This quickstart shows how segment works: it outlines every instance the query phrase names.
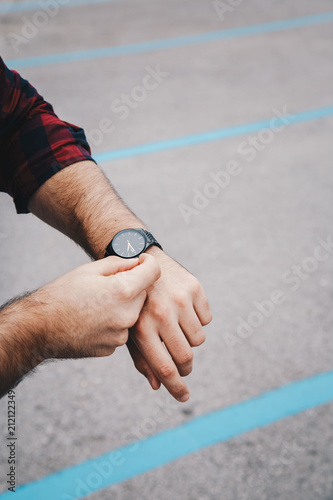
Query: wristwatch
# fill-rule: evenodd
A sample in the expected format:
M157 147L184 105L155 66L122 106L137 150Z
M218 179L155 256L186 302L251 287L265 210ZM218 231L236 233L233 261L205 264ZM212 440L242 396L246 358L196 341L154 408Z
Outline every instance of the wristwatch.
M141 228L136 229L130 228L122 230L116 234L106 248L105 257L112 255L127 259L136 257L147 250L150 247L154 245L162 249L161 245L157 241L150 232Z

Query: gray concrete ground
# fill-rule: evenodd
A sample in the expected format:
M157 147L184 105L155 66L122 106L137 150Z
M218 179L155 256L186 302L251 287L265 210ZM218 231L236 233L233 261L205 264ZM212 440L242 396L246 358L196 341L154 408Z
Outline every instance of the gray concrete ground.
M211 303L215 321L207 328L207 343L195 351L195 369L188 379L192 398L184 405L173 403L166 391L152 392L144 379L135 370L124 347L110 358L59 362L45 365L17 388L19 447L19 484L23 484L123 445L130 431L134 434L160 401L172 405L173 410L157 423L153 433L179 424L210 411L246 400L270 389L332 369L333 343L332 331L333 256L319 266L294 292L282 279L283 274L312 255L319 239L333 234L332 117L290 126L278 132L250 163L237 151L245 136L106 163L102 167L131 208L143 218L169 253L200 278ZM212 130L270 118L274 108L294 113L332 105L333 58L332 23L317 26L141 54L51 66L27 68L21 71L53 105L62 118L81 125L90 133L104 117L113 119L117 129L94 148L94 153ZM333 404L315 409L204 450L91 496L97 500L167 500L263 500L333 500ZM5 34L21 31L24 15L30 20L32 12L3 15L1 29L2 56L7 59L133 43L262 23L331 11L331 1L242 1L221 20L208 0L133 1L127 0L92 6L64 8L15 55ZM0 197L0 220L1 302L23 291L37 287L89 259L70 241L30 215L17 216L11 199L3 193ZM255 309L252 302L266 300L275 288L281 288L288 299L243 342L230 351L225 339L225 332L235 334L240 317L245 318ZM212 200L186 223L179 209L181 202L191 206L194 187L202 191L211 180L210 173L224 170L229 160L238 160L243 170ZM113 101L142 82L148 66L158 66L169 75L123 120L109 109ZM281 467L285 446L293 442L298 451ZM6 470L6 452L3 440L0 449L1 471ZM1 429L5 434L5 401L0 402ZM5 490L5 477L0 474L0 490Z

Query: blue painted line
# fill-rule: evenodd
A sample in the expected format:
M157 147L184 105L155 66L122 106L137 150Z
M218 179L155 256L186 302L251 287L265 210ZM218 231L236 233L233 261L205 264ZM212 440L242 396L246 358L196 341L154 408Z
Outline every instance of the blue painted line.
M267 426L282 419L298 414L306 410L333 402L333 371L308 378L268 392L260 396L230 407L212 412L173 429L167 430L139 442L129 445L48 476L38 481L19 487L15 493L15 500L74 500L82 498L92 493L164 465L170 462L220 442L224 442L249 431ZM0 495L1 500L13 499L11 491Z
M103 162L152 153L183 147L196 145L246 134L256 132L271 126L272 118L265 120L206 132L187 136L160 141L121 149L107 151L100 153L94 155L94 159L98 162ZM275 121L274 125L278 126L283 124L288 125L299 123L310 120L322 118L333 114L333 106L329 106L292 115L288 119L288 123L284 123L282 119L277 117Z
M103 3L109 3L122 0L58 0L40 0L36 1L10 2L0 3L0 14L12 13L29 11L40 10L44 10L48 13L48 7L52 13L52 17L54 14L54 5L58 7L59 10L68 7L73 7L87 5L93 5Z
M180 47L241 37L281 31L327 23L333 21L333 12L273 22L257 25L248 26L194 35L148 42L138 43L128 45L107 47L95 49L46 55L42 56L8 60L7 64L15 69L30 67L74 62L118 56L123 55L127 55Z

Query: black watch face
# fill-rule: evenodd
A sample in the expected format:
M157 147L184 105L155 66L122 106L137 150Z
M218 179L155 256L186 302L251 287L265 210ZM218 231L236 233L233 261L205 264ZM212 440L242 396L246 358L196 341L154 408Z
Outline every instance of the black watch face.
M119 256L123 258L132 258L137 256L142 253L146 246L146 236L139 231L135 229L126 229L116 234L112 241L112 247L114 252Z

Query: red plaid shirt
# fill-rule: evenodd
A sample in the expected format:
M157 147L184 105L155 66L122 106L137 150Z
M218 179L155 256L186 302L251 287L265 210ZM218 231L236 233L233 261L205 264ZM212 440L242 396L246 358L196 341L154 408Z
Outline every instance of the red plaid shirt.
M30 198L43 183L57 172L69 165L84 160L92 160L89 147L83 129L59 119L54 112L52 106L44 100L32 86L17 73L8 69L0 57L0 191L6 192L12 196L18 213L28 213L28 203Z

